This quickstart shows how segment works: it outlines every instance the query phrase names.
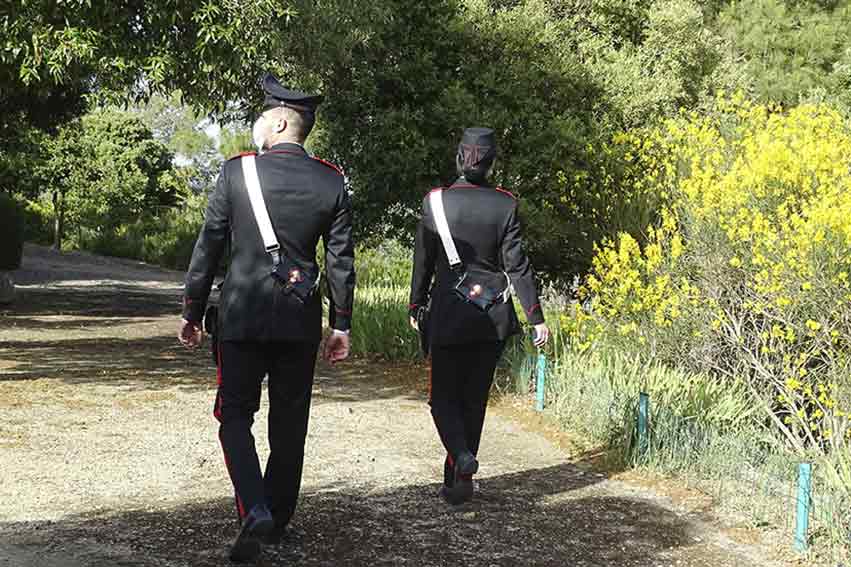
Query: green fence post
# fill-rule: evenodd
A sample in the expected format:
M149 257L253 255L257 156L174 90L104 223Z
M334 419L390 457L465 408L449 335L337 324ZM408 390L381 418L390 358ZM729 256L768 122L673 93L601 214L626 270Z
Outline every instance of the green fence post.
M649 445L649 436L648 432L649 418L649 409L650 401L648 393L641 392L639 396L638 421L638 445L639 455L642 456L647 452Z
M808 531L811 502L812 480L812 463L800 463L798 470L797 511L796 516L795 549L800 552L806 551L808 547Z
M537 359L537 371L536 394L536 411L543 411L545 402L545 382L547 366L546 355L543 353L539 353Z

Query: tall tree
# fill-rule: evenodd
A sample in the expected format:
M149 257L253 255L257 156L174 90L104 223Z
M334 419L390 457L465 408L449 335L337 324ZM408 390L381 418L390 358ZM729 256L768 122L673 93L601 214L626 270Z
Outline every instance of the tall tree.
M172 155L164 144L153 139L151 132L138 118L129 113L111 110L90 113L59 128L55 135L45 135L40 146L44 156L37 169L53 208L54 228L54 247L59 249L69 226L82 226L96 232L102 232L133 220L154 209L173 205L181 189L179 182L171 175Z

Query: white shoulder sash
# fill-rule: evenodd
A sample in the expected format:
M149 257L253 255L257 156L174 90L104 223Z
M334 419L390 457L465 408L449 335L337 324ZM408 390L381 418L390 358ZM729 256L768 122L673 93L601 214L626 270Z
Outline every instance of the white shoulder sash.
M462 263L450 231L445 212L442 195L444 190L437 190L430 193L429 198L432 211L435 223L451 268L455 268L461 265Z
M241 158L242 170L252 210L263 241L265 251L272 255L277 265L279 258L280 245L266 207L261 188L254 155L249 155Z

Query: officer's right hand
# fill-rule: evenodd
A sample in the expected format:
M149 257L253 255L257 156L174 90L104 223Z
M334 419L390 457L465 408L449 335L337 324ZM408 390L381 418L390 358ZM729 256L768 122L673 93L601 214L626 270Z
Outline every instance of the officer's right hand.
M349 356L350 348L350 334L337 331L333 331L326 341L324 351L324 357L326 361L332 364L345 360Z
M189 348L196 348L203 342L203 331L200 322L191 322L185 319L182 319L178 337L179 341L185 346Z
M418 332L419 332L419 327L417 319L411 315L410 320L410 324L413 329Z
M548 342L549 336L549 329L545 323L541 323L534 326L535 334L534 341L534 345L539 348L543 346Z

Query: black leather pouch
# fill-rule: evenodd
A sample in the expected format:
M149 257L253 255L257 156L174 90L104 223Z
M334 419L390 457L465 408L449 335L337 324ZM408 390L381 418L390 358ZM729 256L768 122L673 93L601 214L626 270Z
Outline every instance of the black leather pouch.
M282 293L286 295L291 295L302 303L306 303L316 292L318 288L318 284L319 274L304 268L286 256L282 255L280 261L275 267L272 272L272 276L281 286Z
M465 301L475 306L483 312L488 312L495 304L504 302L507 291L505 274L495 274L479 271L468 271L461 275L454 289L455 293Z

